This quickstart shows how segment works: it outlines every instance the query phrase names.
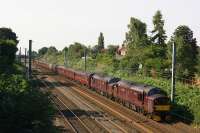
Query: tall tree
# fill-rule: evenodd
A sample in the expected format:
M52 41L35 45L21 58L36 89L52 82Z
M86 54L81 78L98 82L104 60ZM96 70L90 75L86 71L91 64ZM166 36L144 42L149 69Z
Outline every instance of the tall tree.
M47 51L48 54L54 54L58 53L58 49L57 51L56 47L52 46L50 46Z
M142 22L139 19L133 18L130 19L130 24L128 24L128 28L129 30L126 34L126 38L125 42L127 43L129 47L133 47L135 48L139 47L143 47L147 45L148 43L148 39L146 31L146 24Z
M7 68L7 67L12 65L15 59L15 55L17 51L17 46L18 42L17 38L16 33L14 33L11 29L7 28L0 28L0 65L1 69L6 68Z
M153 17L153 21L154 29L152 32L154 34L152 38L151 38L154 43L158 45L164 46L165 45L165 41L167 37L165 33L164 26L164 20L163 20L161 12L158 10Z
M159 52L158 56L155 58L160 58L160 60L165 59L166 59L166 55L167 51L166 43L165 42L167 37L164 29L164 22L163 17L161 13L162 12L158 10L153 17L153 21L154 29L153 28L152 34L153 36L151 38L152 43L157 45L159 47L151 47L156 49L152 51L154 51ZM152 60L154 60L153 58Z
M19 41L16 39L19 37L17 37L15 32L12 31L12 29L3 27L4 28L0 28L0 40L13 40L17 45Z
M193 37L193 32L188 26L182 25L180 26L178 26L178 27L175 31L173 36L170 41L168 46L170 47L169 50L169 58L171 58L171 47L173 42L175 43L177 52L176 58L177 62L176 68L178 77L189 78L193 76L194 76L195 72L197 72L197 71L196 67L198 63L198 58L197 60L198 54L198 49L197 45L196 38Z
M126 46L127 44L127 50L128 48L127 54L125 60L126 64L127 62L127 67L136 69L135 68L137 67L138 69L139 65L143 62L143 56L142 56L144 48L149 45L148 37L146 31L146 24L139 20L140 19L135 18L131 17L133 18L130 18L130 23L128 25L128 32L126 34L126 40L124 42Z
M100 35L98 39L98 49L100 52L103 48L104 50L104 37L102 32L100 32Z
M5 67L5 66L12 65L14 62L15 58L15 54L17 51L17 47L16 43L12 40L0 40L0 66Z
M47 47L42 47L42 48L38 50L39 57L40 56L42 56L47 53L48 49Z
M67 55L70 60L78 59L84 56L84 51L86 47L82 44L77 42L75 42L75 43L70 45L68 49Z

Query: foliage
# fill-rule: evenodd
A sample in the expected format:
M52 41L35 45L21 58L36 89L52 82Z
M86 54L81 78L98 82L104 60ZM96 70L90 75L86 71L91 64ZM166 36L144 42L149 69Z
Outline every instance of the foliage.
M43 56L46 52L47 54L48 48L46 47L42 47L42 48L38 50L38 51L39 56Z
M11 29L7 28L0 28L0 69L1 69L0 71L4 71L7 67L7 66L11 66L13 63L15 59L15 54L17 51L17 46L18 42L17 38L16 33L14 33Z
M66 54L68 51L68 47L64 47L62 51L63 53L65 50Z
M119 46L113 45L108 45L108 53L113 56L115 56L116 53Z
M149 46L145 48L144 48L143 52L142 56L143 54L142 60L143 60L142 64L144 65L144 69L150 70L163 71L164 69L169 67L169 65L165 58L163 58L163 55L165 55L166 49L163 47L158 46L160 45L151 45Z
M98 39L98 45L97 46L98 52L101 52L102 49L103 51L104 47L104 37L102 32L100 32L100 35Z
M37 57L38 55L39 54L35 51L31 51L33 52L31 54L33 58Z
M50 46L47 51L48 54L55 53L59 52L58 51L54 46Z
M176 72L178 77L187 78L193 77L194 75L197 71L196 67L198 63L198 57L197 59L198 54L197 43L195 38L193 38L193 33L191 29L189 27L185 26L180 26L175 30L174 35L171 39L168 45L168 54L169 58L170 58L172 46L172 43L175 43L176 47L176 61L178 62L176 66L177 71Z
M130 24L128 26L129 31L126 34L126 38L125 42L129 45L127 46L132 49L133 48L143 47L147 45L148 45L148 39L146 31L146 24L142 22L139 19L133 18L130 19Z
M0 68L1 66L3 70L3 67L5 67L9 65L12 65L15 59L15 54L17 50L16 43L12 40L0 40Z
M16 132L14 133L36 132L40 133L45 132L53 132L54 129L52 125L52 118L54 113L54 109L49 99L48 100L48 95L44 94L37 90L31 88L31 87L27 81L20 75L0 75L0 131L5 133Z
M76 42L74 44L70 45L68 49L67 56L70 60L73 59L79 59L84 56L84 52L86 48L83 44Z
M163 27L164 27L164 20L162 19L162 15L160 11L158 10L154 16L153 15L153 20L154 28L152 32L154 34L155 34L151 39L154 43L158 45L163 46L165 45L165 41L167 37L165 34L165 31Z
M130 19L130 24L128 26L129 31L126 34L126 38L125 42L128 48L128 51L125 60L125 62L123 61L123 66L125 65L124 63L127 62L127 64L128 68L133 69L137 69L139 65L143 63L144 59L143 60L144 48L147 47L149 44L149 42L146 31L146 24L142 22L139 19L133 18Z
M14 44L18 44L19 41L17 39L16 33L11 30L13 29L7 28L0 28L0 40L12 40L16 43Z

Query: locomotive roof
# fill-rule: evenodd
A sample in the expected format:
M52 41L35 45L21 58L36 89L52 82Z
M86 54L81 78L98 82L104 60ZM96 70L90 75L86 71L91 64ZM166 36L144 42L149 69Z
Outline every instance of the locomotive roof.
M85 75L89 76L95 73L85 72L77 70L74 70L74 72L80 74L81 75Z
M164 98L162 97L167 98L169 98L165 95L159 94L155 94L155 95L150 96L152 97L148 97L152 100L159 98Z
M67 70L74 72L75 70L71 68L66 67L61 65L56 65L57 68L61 68Z
M93 78L98 79L105 81L109 82L107 83L112 82L116 82L120 80L119 78L108 76L104 76L99 74L95 74L94 73Z
M121 80L117 82L119 83L118 84L123 86L127 86L126 87L139 92L144 92L148 95L152 95L150 94L155 93L159 91L160 93L161 91L159 88L149 85L137 83L125 80Z

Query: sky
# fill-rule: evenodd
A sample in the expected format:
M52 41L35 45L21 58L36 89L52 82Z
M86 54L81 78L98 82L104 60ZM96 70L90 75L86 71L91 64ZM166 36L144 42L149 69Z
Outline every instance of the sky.
M152 18L156 11L159 10L162 12L165 23L164 29L165 28L168 38L172 35L177 26L182 25L188 25L194 33L194 37L198 39L198 44L200 44L200 7L199 9L200 1L198 0L0 0L1 7L0 10L0 27L9 27L16 33L20 41L17 47L28 48L28 41L29 39L33 40L33 49L37 50L43 47L56 46L59 50L75 42L79 42L87 45L93 46L97 44L97 40L100 32L103 32L105 40L105 45L113 44L116 45L121 45L125 37L125 32L127 32L127 26L132 16L139 19L147 24L147 28L148 34L153 29Z

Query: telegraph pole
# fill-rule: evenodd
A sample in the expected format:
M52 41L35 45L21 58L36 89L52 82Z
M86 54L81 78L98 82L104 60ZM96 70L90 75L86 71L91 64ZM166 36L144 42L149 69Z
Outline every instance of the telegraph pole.
M176 60L176 47L175 43L173 43L172 50L172 72L171 87L171 102L174 102L175 92L175 74L176 68L175 70Z
M84 57L85 61L85 73L86 71L86 66L87 68L86 63L87 63L86 60L86 47L84 51L84 55L85 59Z
M19 57L19 61L21 64L21 48L20 46Z
M66 60L66 49L64 49L64 65L65 67L67 63Z
M32 70L31 65L32 51L32 40L29 40L29 72L28 70L29 78L30 80L31 76L31 70L32 72L31 68Z
M25 65L25 69L26 68L26 64L27 54L27 49L25 47L25 63L24 61Z

